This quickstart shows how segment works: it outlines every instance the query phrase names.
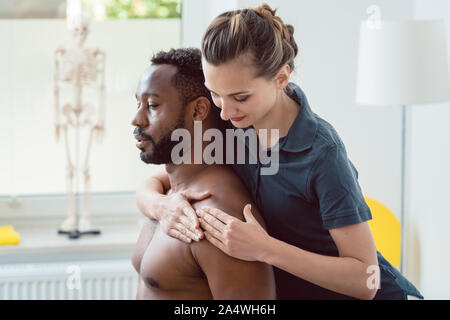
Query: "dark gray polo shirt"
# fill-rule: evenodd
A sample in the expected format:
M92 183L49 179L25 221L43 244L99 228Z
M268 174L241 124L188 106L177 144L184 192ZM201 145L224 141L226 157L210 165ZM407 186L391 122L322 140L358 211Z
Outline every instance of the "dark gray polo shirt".
M304 93L296 84L290 83L287 89L288 95L300 105L300 109L286 136L281 138L278 144L271 150L278 150L278 172L273 175L261 175L261 168L272 166L259 158L253 165L249 159L259 153L249 146L249 139L244 139L247 150L245 164L233 164L233 168L245 184L264 219L270 235L275 238L308 251L329 256L338 256L338 250L328 230L367 221L372 218L370 210L365 201L358 180L358 172L348 157L343 143L332 125L312 112ZM328 290L274 267L277 285L278 299L352 299L350 297ZM381 275L381 286L375 299L405 299L407 294L422 297L416 288L394 267L377 251ZM227 128L235 129L228 121ZM248 126L244 132L254 129Z

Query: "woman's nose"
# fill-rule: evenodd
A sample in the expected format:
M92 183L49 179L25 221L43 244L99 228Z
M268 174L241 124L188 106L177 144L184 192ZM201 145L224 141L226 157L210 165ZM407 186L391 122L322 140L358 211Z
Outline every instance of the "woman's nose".
M232 107L229 103L225 103L222 101L221 111L220 115L223 120L229 120L232 115L236 113L236 109Z

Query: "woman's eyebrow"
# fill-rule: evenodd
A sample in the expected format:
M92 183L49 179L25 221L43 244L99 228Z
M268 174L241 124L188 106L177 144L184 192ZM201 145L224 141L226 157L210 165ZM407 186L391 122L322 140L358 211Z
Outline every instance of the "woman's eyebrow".
M241 94L245 94L249 92L247 91L239 91L241 92L237 92L229 94L227 95L229 96L233 96ZM215 94L218 94L216 93L212 90L205 85L207 84L204 84L207 89Z

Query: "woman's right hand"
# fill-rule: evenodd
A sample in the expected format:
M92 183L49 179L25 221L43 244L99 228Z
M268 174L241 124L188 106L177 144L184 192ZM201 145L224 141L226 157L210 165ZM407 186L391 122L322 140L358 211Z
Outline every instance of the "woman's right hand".
M176 192L163 196L162 201L160 201L158 219L163 231L170 236L178 239L187 243L191 243L191 241L198 241L205 236L200 228L198 217L195 211L190 204L190 200L202 200L210 196L210 192L201 192L193 191L188 189L180 192Z

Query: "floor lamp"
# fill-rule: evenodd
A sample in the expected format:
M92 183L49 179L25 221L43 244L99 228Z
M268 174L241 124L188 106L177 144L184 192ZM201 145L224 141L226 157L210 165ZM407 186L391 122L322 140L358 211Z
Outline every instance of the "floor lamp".
M448 58L446 45L445 26L443 20L414 20L410 21L382 21L376 26L365 21L361 23L360 31L358 65L356 87L356 103L362 105L370 105L377 106L390 105L401 106L402 116L401 169L401 257L400 271L404 274L405 256L405 213L406 199L405 195L406 163L406 114L408 105L429 104L450 100L450 89L448 73Z

